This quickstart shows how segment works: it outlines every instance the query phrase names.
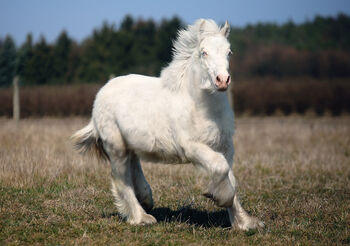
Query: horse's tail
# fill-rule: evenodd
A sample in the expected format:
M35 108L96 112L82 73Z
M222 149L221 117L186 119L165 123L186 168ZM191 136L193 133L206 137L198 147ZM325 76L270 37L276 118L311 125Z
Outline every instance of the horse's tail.
M99 136L97 131L96 130L92 121L91 120L89 124L88 125L81 129L71 136L75 149L79 152L83 154L87 153L91 153L97 156L99 158L97 159L105 160L109 160L108 156L103 147L102 141Z

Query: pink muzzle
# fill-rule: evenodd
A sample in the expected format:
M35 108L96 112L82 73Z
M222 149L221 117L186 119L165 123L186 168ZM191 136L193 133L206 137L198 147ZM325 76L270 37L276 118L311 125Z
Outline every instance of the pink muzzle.
M229 83L230 85L231 80L230 75L225 75L219 74L216 78L215 84L216 84L218 91L223 91L227 90Z

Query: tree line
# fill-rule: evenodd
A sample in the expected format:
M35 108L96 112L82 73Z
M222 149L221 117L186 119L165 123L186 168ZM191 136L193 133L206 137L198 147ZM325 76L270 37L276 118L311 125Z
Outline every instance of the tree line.
M171 59L172 51L172 42L176 37L177 31L185 26L183 21L177 17L166 19L158 23L151 19L147 20L135 19L130 16L126 16L118 27L105 21L102 26L94 30L91 35L81 42L77 42L70 37L66 31L62 31L54 43L48 43L43 35L34 43L32 35L28 34L25 42L17 47L10 35L0 39L0 86L6 86L10 84L15 74L21 77L22 84L29 85L38 85L84 83L105 83L110 76L117 76L130 73L137 73L156 76ZM350 17L344 14L333 17L316 17L312 20L301 24L296 24L291 21L281 25L270 23L259 23L240 28L232 27L229 39L234 53L231 63L231 71L236 78L266 77L285 78L306 77L328 79L350 77Z

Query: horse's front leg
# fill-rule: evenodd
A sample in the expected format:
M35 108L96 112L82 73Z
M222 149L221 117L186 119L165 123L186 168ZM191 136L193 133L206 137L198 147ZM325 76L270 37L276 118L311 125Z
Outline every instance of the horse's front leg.
M236 226L240 229L245 230L253 229L264 226L264 223L255 217L250 215L245 211L241 205L239 200L237 194L235 194L233 203L232 207L227 208L229 214L229 218L232 226ZM235 178L233 174L232 170L230 170L228 175L231 182L234 187L236 184Z
M223 207L232 207L235 193L235 188L232 184L229 178L229 171L231 170L230 166L224 156L220 153L216 152L206 145L200 143L192 142L187 144L184 148L185 154L189 161L190 161L196 165L202 166L211 175L211 180L207 188L204 193L205 196L212 199L218 206Z

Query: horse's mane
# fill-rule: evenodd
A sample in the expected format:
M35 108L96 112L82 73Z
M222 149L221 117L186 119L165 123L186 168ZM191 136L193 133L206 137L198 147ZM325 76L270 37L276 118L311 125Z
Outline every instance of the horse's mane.
M185 29L179 31L177 38L174 42L173 46L173 59L168 66L163 69L160 76L162 80L163 85L168 88L172 90L177 90L182 87L184 81L184 75L189 65L190 58L192 57L200 42L206 36L218 34L220 31L220 29L214 21L210 19L206 20L202 19L198 19L194 24L195 25L190 25Z

